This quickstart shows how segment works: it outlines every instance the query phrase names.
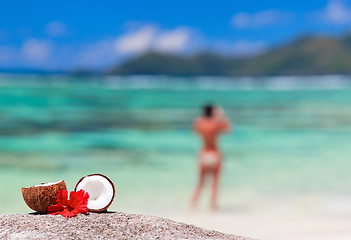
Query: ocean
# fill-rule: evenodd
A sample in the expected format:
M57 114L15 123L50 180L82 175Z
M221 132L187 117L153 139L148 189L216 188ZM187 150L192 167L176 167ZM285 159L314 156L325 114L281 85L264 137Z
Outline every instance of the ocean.
M179 211L186 211L198 178L197 154L201 146L200 140L192 130L193 120L199 115L204 104L211 103L223 107L234 127L232 132L222 135L219 144L224 156L224 164L220 183L219 208L223 211L240 212L244 209L256 209L258 204L263 207L267 197L271 203L283 196L351 196L351 146L351 77L345 76L274 77L254 78L197 77L181 78L162 76L100 77L76 78L62 75L0 75L0 213L26 213L32 211L24 204L20 188L64 179L70 191L82 176L94 173L103 173L116 184L117 196L110 210L163 215ZM207 209L209 202L208 192L204 191L199 209Z

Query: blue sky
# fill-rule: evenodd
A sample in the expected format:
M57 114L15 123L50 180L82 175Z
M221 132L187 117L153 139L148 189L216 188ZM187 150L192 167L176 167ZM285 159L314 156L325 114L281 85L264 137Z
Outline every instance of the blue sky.
M123 1L68 1L64 0L58 1L13 0L0 3L0 68L39 68L49 70L63 70L79 68L105 68L128 58L150 51L188 55L201 51L214 51L228 55L249 55L256 54L305 34L342 35L349 33L351 26L351 1L342 0L276 1L269 0L261 1L226 1L222 0L212 1L163 1L143 1L139 0Z

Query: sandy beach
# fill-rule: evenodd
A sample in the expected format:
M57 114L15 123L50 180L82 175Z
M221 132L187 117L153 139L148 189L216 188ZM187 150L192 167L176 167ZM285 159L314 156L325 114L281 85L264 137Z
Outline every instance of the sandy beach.
M245 209L245 205L239 206L235 209L225 209L224 207L217 212L212 212L202 209L196 212L191 212L180 214L169 215L168 217L174 220L193 224L205 228L227 233L253 237L254 239L285 240L345 240L351 238L351 208L349 204L351 198L343 196L327 197L307 195L303 197L280 197L274 201L268 199L261 199L261 203L250 209Z
M184 204L183 208L179 207L167 208L159 201L159 209L152 206L146 207L145 205L138 210L133 211L158 216L193 225L225 233L251 237L255 239L282 240L345 240L351 238L351 205L350 207L351 198L346 195L339 195L331 196L314 194L275 196L253 195L246 194L248 196L239 196L234 200L221 198L219 209L216 213L208 210L207 195L205 195L197 211L190 211ZM122 211L131 212L131 210L125 209Z
M174 216L173 219L188 223L190 222L198 226L208 229L213 229L217 231L228 233L235 233L241 235L251 236L256 239L283 240L293 240L297 239L302 240L343 240L350 239L351 235L350 224L351 224L351 220L347 220L338 218L329 218L321 219L316 216L308 218L300 216L287 216L283 214L269 215L251 216L248 214L243 214L235 215L224 213L215 214L211 213L202 213L204 214L199 214L179 216Z

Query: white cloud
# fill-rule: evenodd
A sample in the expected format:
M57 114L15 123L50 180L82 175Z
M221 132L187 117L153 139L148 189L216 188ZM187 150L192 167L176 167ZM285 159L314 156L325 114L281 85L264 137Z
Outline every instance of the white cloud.
M232 24L235 28L257 28L269 25L287 22L291 20L292 20L293 16L291 13L287 12L280 11L274 10L265 10L267 11L263 11L251 14L245 12L241 12L234 15L231 20Z
M55 21L48 23L45 27L45 31L49 36L54 37L64 36L66 34L67 30L67 29L66 25L59 21Z
M166 52L167 53L188 55L202 50L216 51L225 55L247 56L256 54L266 50L267 46L265 42L259 41L251 41L243 39L235 41L210 41L201 36L196 30L183 26L179 26L172 29L166 29L153 25L139 25L133 25L133 29L114 37L102 38L94 42L66 44L54 40L56 39L28 39L24 41L21 47L9 46L0 46L0 67L4 66L29 67L39 67L45 69L75 69L80 68L103 69L107 67L120 62L136 54L141 54L150 51Z
M173 30L169 30L161 29L153 25L145 25L133 31L125 33L117 38L115 42L115 47L116 51L120 54L140 54L149 51L169 52L174 53L179 53L183 51L188 47L190 38L192 34L190 30L184 27L179 27Z
M52 69L58 70L82 68L103 69L137 54L141 54L150 51L154 51L181 54L190 54L199 50L204 44L195 30L182 26L176 27L172 29L165 29L155 25L138 23L130 25L127 31L114 37L104 37L93 42L65 44L50 38L44 39L30 38L23 41L21 47L11 46L0 46L0 67L4 66L9 67L16 66L16 67ZM51 36L57 36L64 33L65 26L63 29L59 22L51 22L46 26L47 33Z
M76 56L75 61L75 65L84 68L84 67L103 68L107 66L121 61L127 57L138 54L141 54L149 51L153 51L173 53L181 53L187 50L190 46L189 42L192 32L184 27L179 27L172 30L165 30L153 25L139 25L114 39L102 39L96 42L79 47L74 55Z
M52 46L48 41L35 39L27 39L23 44L21 50L22 54L26 60L27 60L33 63L41 63L47 61L52 51Z
M153 40L155 36L156 32L156 27L147 25L149 26L147 26L141 27L141 28L135 31L129 32L117 38L115 42L115 47L118 52L124 54L135 54L144 52L151 48Z
M312 13L312 16L315 20L337 25L344 24L350 24L351 22L351 8L348 8L344 2L339 0L330 0L324 10L314 13Z
M190 33L187 29L183 28L178 28L174 30L169 30L162 33L155 39L154 46L155 50L163 52L177 52L181 51L185 49L190 39Z

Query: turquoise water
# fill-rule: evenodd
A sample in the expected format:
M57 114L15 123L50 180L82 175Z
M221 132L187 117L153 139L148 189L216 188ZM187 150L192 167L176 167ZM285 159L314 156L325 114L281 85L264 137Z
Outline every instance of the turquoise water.
M230 204L230 198L244 192L252 192L265 194L310 193L335 194L349 194L351 187L350 162L351 118L351 78L340 76L314 77L288 77L255 79L249 78L234 79L205 77L193 78L147 77L110 77L75 79L64 76L17 76L1 75L0 83L0 213L23 212L30 211L24 203L21 194L21 187L64 179L71 191L82 176L93 173L103 173L110 177L117 185L117 197L112 207L116 210L150 213L149 209L186 208L197 179L196 155L201 143L191 129L192 121L200 112L200 108L204 103L212 102L223 107L234 124L234 131L221 137L220 144L225 156L225 163L221 180L221 194L226 197L226 205Z

